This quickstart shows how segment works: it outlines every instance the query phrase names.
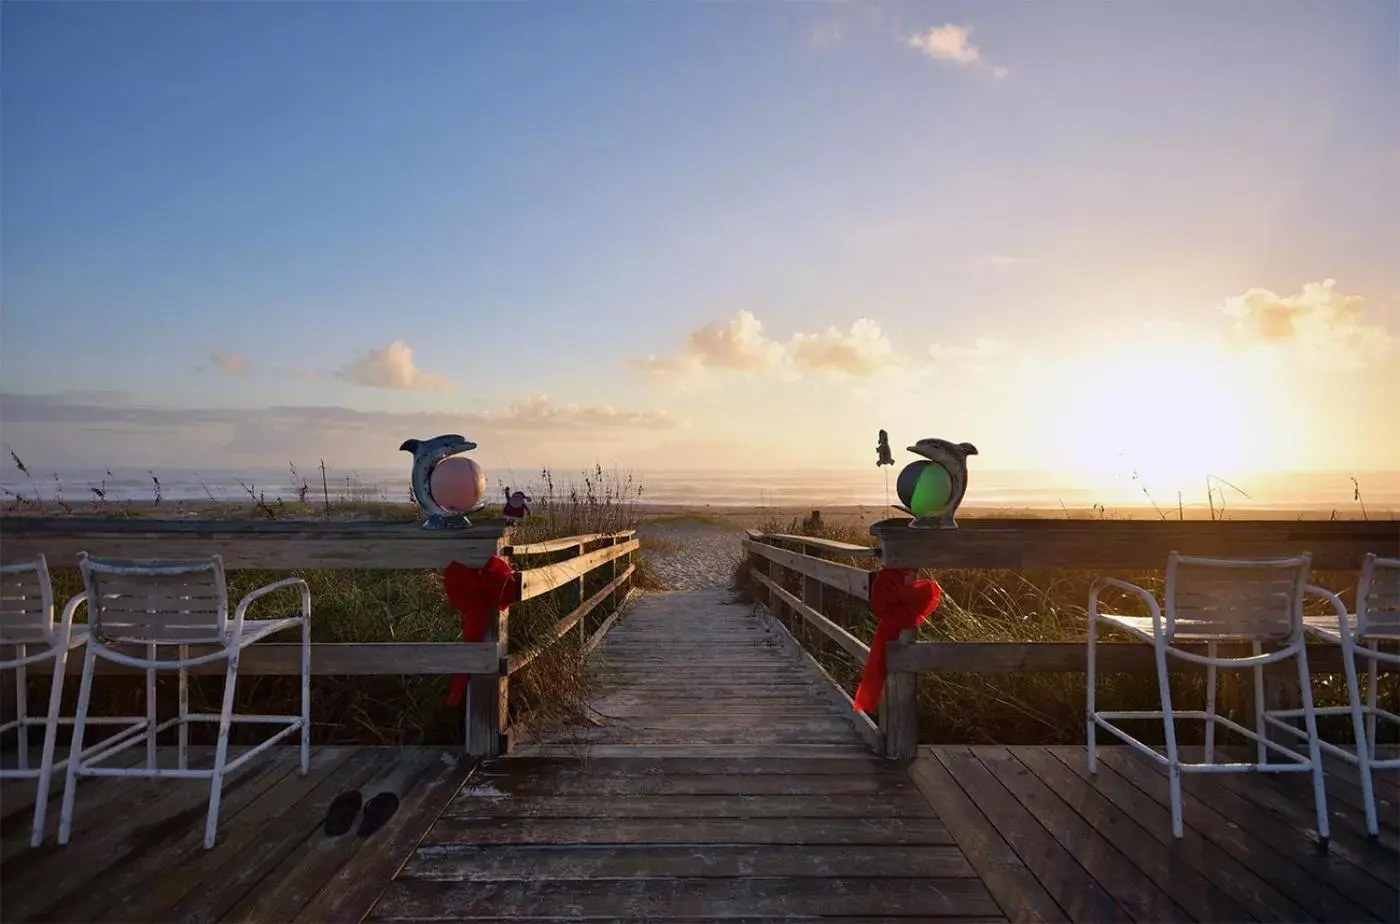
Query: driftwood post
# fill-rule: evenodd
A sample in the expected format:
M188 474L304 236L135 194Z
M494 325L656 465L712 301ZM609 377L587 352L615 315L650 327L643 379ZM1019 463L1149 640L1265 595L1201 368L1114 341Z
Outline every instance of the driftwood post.
M912 759L917 756L918 733L917 706L917 674L912 672L887 670L880 708L880 727L884 735L887 757L898 760ZM898 641L908 643L915 641L917 631L909 629L901 632Z

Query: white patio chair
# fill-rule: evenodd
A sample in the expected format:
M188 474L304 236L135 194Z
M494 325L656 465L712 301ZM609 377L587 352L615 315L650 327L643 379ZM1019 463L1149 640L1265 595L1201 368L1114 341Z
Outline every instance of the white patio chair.
M54 623L52 582L45 557L41 554L30 561L0 566L0 648L5 648L11 657L0 661L0 671L14 670L16 674L16 717L0 726L0 734L15 730L17 738L16 767L0 769L0 779L35 779L36 787L31 846L37 847L42 843L52 772L64 767L66 760L53 763L68 651L86 642L86 627L71 625L77 603L66 605L57 628ZM31 715L28 706L28 666L53 661L48 711L44 716ZM29 757L29 728L41 724L45 729L39 767L31 767Z
M1087 675L1087 743L1089 772L1096 772L1096 728L1102 728L1168 769L1173 837L1183 837L1180 775L1184 772L1308 772L1312 774L1320 846L1326 850L1330 835L1314 706L1310 691L1302 608L1311 555L1271 561L1235 561L1182 556L1173 550L1168 557L1163 608L1147 590L1124 581L1100 577L1090 588ZM1099 711L1095 704L1096 636L1101 624L1154 645L1161 710L1157 711ZM1265 709L1263 666L1296 657L1302 696L1308 751L1306 755L1266 737L1269 719L1284 713ZM1255 729L1249 729L1216 713L1217 668L1253 668L1255 695ZM1172 707L1167 656L1206 666L1206 702L1204 711L1177 710ZM1214 757L1215 726L1220 725L1256 743L1257 759L1254 763L1216 763ZM1177 719L1203 720L1205 724L1204 762L1182 763L1174 723ZM1109 587L1134 595L1147 604L1150 617L1125 616L1100 611L1099 594ZM1165 754L1113 724L1121 719L1162 719ZM1251 642L1252 654L1244 657L1219 657L1220 642ZM1176 642L1205 642L1208 651L1203 655L1177 648ZM1269 763L1270 750L1287 759L1283 762Z
M1400 768L1400 758L1380 759L1377 755L1377 720L1382 719L1400 725L1400 716L1377 705L1380 662L1400 665L1400 652L1384 652L1378 649L1381 641L1400 642L1400 559L1381 558L1369 552L1365 558L1357 589L1355 620L1350 617L1338 596L1321 588L1309 587L1308 592L1328 599L1334 613L1326 617L1310 617L1305 620L1307 631L1312 637L1341 647L1350 705L1316 709L1316 715L1351 715L1354 746L1350 749L1324 740L1320 742L1323 750L1358 766L1368 833L1373 837L1379 836L1373 770ZM1358 680L1358 658L1365 658L1368 663L1366 701L1362 704ZM1283 721L1302 715L1302 710L1287 710L1275 714ZM1300 737L1304 732L1286 721L1274 723Z
M120 776L211 780L204 844L206 850L214 845L223 780L231 772L294 732L300 730L300 773L306 775L309 765L310 698L310 592L305 581L295 578L281 580L249 592L238 604L232 620L228 619L226 582L221 557L182 562L143 562L100 560L83 553L79 556L89 610L89 626L69 764L59 824L58 842L66 845L71 831L76 783L80 776ZM301 714L296 716L234 715L233 710L240 650L277 632L299 626L301 630ZM146 671L146 716L123 718L129 728L85 752L82 747L86 726L94 721L87 715L98 658ZM227 662L221 712L215 714L191 714L188 709L188 668L220 660ZM245 619L250 603L276 590L293 587L300 589L300 612L294 616L265 620ZM218 722L218 735L212 769L188 768L188 729L191 722ZM281 726L276 733L230 762L227 756L231 724L250 723ZM158 724L154 680L161 669L179 671L178 716ZM171 727L178 728L177 769L157 767L156 736ZM120 768L100 766L101 762L140 742L143 731L146 745L145 767ZM123 652L118 646L145 646L144 658ZM191 656L189 645L215 646L212 652ZM179 647L176 658L160 659L159 648Z

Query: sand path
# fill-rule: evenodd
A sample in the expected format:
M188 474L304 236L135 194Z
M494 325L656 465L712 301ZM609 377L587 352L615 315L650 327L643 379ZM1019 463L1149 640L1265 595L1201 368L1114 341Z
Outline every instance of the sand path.
M638 531L648 563L664 583L668 591L696 591L726 588L730 586L734 569L742 554L743 531L735 527L710 523L702 520L682 520L643 521Z

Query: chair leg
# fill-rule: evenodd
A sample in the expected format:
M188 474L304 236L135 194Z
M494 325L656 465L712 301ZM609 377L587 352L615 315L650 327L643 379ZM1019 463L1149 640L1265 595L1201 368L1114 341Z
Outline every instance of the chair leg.
M1268 763L1268 752L1263 740L1268 734L1264 718L1266 700L1263 670L1261 666L1255 666L1252 670L1253 674L1254 696L1254 730L1259 739L1256 743L1256 751L1257 763L1262 766ZM1252 654L1257 657L1262 653L1262 643L1256 640L1252 644Z
M158 722L156 688L156 671L152 668L148 668L146 672L146 714L147 724L146 735L147 769L153 769L157 768L157 740L156 729ZM154 661L157 656L157 649L155 643L148 643L147 648L147 659Z
M1376 758L1377 738L1377 694L1379 682L1379 659L1376 655L1378 651L1378 640L1372 638L1367 646L1372 655L1368 659L1367 711L1366 716L1366 743L1371 761Z
M1375 839L1379 834L1371 766L1372 753L1371 740L1364 725L1355 660L1356 650L1350 638L1344 635L1342 641L1344 669L1348 692L1353 734L1356 742L1356 755L1362 793L1367 834ZM1374 694L1375 681L1371 680L1368 687L1368 698ZM1368 659L1372 670L1376 665L1375 659ZM1373 711L1365 718L1374 719Z
M28 719L27 688L27 665L20 663L16 668L16 715L19 723L16 728L18 752L17 757L17 769L22 770L29 769ZM15 645L16 659L22 661L27 655L27 645Z
M188 718L189 703L188 692L188 670L181 667L178 671L178 752L177 757L179 769L183 770L188 769L188 741L189 737ZM181 644L178 651L178 656L181 661L189 660L189 645Z
M1175 732L1165 648L1160 638L1155 644L1159 692L1162 706L1165 744L1168 758L1170 801L1173 837L1179 838L1183 837L1180 761Z
M311 682L310 661L310 627L309 618L303 618L302 630L301 669L301 717L302 721L300 745L300 774L305 777L309 771Z
M1205 763L1214 763L1214 749L1216 725L1216 702L1217 666L1214 662L1218 649L1218 643L1211 640L1208 644L1207 656L1212 660L1207 666L1206 691L1206 710L1204 753Z
M50 692L50 697L39 775L36 792L31 847L40 847L44 839L47 803L51 786L54 753L56 745L58 720L61 711L62 687L67 657L67 647L65 643L56 653Z
M1330 839L1330 827L1327 809L1321 749L1305 645L1300 645L1297 660L1297 665L1312 771L1315 804L1320 847L1324 853L1328 851Z
M213 849L217 829L224 770L227 762L227 755L235 695L236 677L239 651L235 648L229 655L213 770L211 777L211 786L204 842L204 849Z
M85 648L84 664L72 734L63 799L61 806L57 839L59 845L67 845L71 831L78 773L82 762L83 742L97 655L90 639Z
M1086 726L1087 768L1091 774L1096 773L1096 727L1095 714L1096 706L1095 697L1096 675L1096 620L1091 614L1089 622L1086 679Z

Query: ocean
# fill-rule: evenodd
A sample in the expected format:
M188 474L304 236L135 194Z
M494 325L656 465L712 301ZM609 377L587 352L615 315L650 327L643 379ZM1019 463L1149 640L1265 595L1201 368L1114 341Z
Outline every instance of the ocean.
M872 467L858 470L652 471L641 470L605 472L605 479L615 484L631 475L629 495L641 504L734 507L886 506L894 497L897 469ZM250 468L235 470L31 470L27 477L9 464L0 479L6 506L18 498L83 505L102 497L109 503L148 503L158 496L168 502L248 500L254 494L270 499L296 499L301 486L288 469ZM968 509L1085 511L1099 505L1113 509L1154 505L1173 513L1179 504L1191 512L1208 508L1206 475L1193 485L1137 480L1128 475L1099 477L1069 473L972 470L964 506ZM1234 476L1211 482L1215 503L1231 510L1337 512L1337 516L1360 516L1363 503L1369 517L1400 517L1400 471L1356 473L1318 472ZM409 499L408 469L328 469L324 491L333 500L399 501ZM540 470L487 470L491 493L499 496L507 485L537 496L544 492ZM583 472L554 471L555 494L582 483ZM319 468L300 471L312 499L321 499L323 488Z

